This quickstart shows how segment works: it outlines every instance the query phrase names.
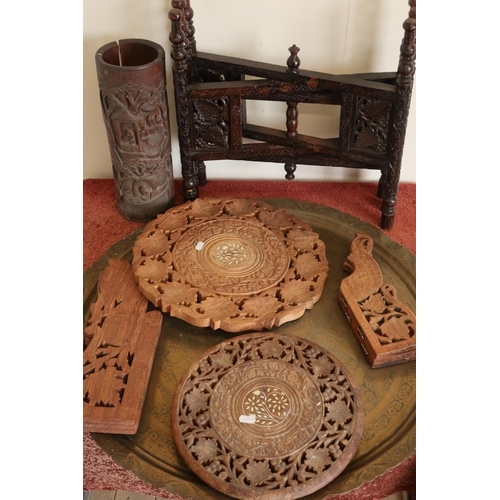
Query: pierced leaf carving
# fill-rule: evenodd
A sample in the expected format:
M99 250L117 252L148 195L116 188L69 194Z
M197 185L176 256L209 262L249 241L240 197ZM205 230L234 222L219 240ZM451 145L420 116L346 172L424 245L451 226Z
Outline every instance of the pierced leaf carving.
M91 316L85 329L86 345L83 354L83 382L84 428L87 432L99 432L129 434L134 434L138 427L145 393L161 328L162 316L159 311L147 312L147 301L140 292L135 282L130 263L112 258L107 266L100 275L97 298L91 308Z
M313 449L306 452L306 458L305 462L306 466L314 470L318 473L322 472L324 468L332 463L330 458L328 449L323 449Z
M169 210L147 225L135 243L133 251L133 269L142 294L164 312L197 326L234 332L269 329L300 317L320 299L329 272L325 245L311 227L289 213L257 200L228 199L200 199Z
M328 408L327 418L339 423L343 423L349 418L351 418L351 412L345 402L339 399L334 402L326 404L327 410Z
M197 455L199 462L204 463L210 461L214 459L216 455L217 447L215 440L211 439L201 438L196 445L192 446L192 451Z
M361 308L366 311L372 311L379 314L383 313L386 307L386 303L382 295L378 293L370 296L364 301L359 304Z
M370 148L379 151L384 151L386 147L387 143L389 123L390 117L391 103L383 100L371 100L360 98L358 100L358 114L354 128L354 142L356 146Z
M208 148L212 147L227 148L228 144L227 105L226 99L197 99L193 101L193 119L195 134L195 140L197 148Z
M208 400L208 395L201 392L198 388L194 388L192 392L186 395L186 402L191 412L196 413L197 411L205 408Z
M258 486L268 479L272 477L271 471L267 462L258 462L250 459L249 463L245 469L243 476L249 481L252 486Z
M300 486L301 494L314 491L337 476L355 454L360 441L363 425L359 394L348 374L333 356L319 346L301 338L279 335L253 333L230 339L215 346L192 366L180 381L172 410L172 429L177 449L188 466L207 483L222 492L227 492L226 487L230 483L232 495L238 498L266 498L265 492L274 492L277 496L268 498L297 498L289 491Z

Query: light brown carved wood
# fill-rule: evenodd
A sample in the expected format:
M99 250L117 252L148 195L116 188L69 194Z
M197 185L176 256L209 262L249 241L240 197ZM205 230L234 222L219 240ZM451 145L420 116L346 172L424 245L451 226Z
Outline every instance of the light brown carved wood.
M376 259L384 276L397 288L399 297L415 311L415 257L385 234L375 230L370 224L325 206L296 200L274 199L268 203L290 212L311 225L326 244L330 271L321 299L299 320L284 324L275 332L281 335L294 335L314 342L335 355L354 376L360 390L366 418L362 442L348 467L335 479L323 488L307 496L311 500L323 500L329 496L354 497L360 487L370 499L383 496L401 484L414 485L413 474L415 439L415 361L373 370L370 368L354 338L337 302L340 283L343 277L342 268L355 232L364 232L373 238ZM168 315L163 315L163 332L160 337L138 432L132 436L96 433L92 435L93 439L116 462L165 492L174 492L186 499L220 500L226 497L201 481L183 465L172 440L171 427L164 417L170 417L175 388L192 363L215 345L228 339L228 334L221 330L205 332ZM138 233L133 232L108 250L102 258L84 274L84 315L88 317L90 305L97 294L97 278L110 257L131 261L133 245ZM372 482L378 477L384 475L384 480ZM182 469L182 474L171 473Z
M269 329L300 317L320 299L328 273L325 245L310 226L286 211L256 200L240 199L199 199L168 210L147 225L135 243L132 267L141 291L156 307L193 325L232 332Z
M213 488L235 498L257 500L276 500L301 498L324 487L343 471L355 454L360 443L364 422L360 393L351 376L335 357L315 343L303 338L267 333L252 333L233 338L217 345L193 364L178 385L173 401L172 414L172 427L174 440L179 453L192 471Z
M372 256L373 242L370 237L362 233L357 233L351 244L350 252L344 264L344 269L350 272L350 276L342 280L338 297L340 306L363 352L371 367L375 368L410 361L416 359L416 319L414 314L407 306L397 299L397 292L392 285L384 283L382 274L378 265Z
M135 282L130 263L122 260L110 259L108 267L103 270L99 279L97 300L91 307L91 315L85 331L85 348L83 354L83 376L84 431L127 434L134 434L137 430L162 324L162 315L160 311L147 312L148 301L142 296Z

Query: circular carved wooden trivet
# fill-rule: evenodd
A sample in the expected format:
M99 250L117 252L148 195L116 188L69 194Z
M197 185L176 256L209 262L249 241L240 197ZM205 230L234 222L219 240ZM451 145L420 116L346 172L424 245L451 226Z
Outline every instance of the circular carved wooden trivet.
M328 273L325 245L311 227L290 213L260 201L243 199L198 199L169 210L148 224L134 244L132 267L140 289L144 296L164 312L196 326L235 332L269 329L300 317L320 299Z
M256 333L243 335L221 343L202 356L188 371L181 380L174 394L172 412L172 431L175 444L181 456L192 471L213 488L235 498L272 500L298 498L316 491L329 483L341 473L351 460L359 445L363 428L363 418L360 395L351 377L340 363L329 353L311 341L292 336Z

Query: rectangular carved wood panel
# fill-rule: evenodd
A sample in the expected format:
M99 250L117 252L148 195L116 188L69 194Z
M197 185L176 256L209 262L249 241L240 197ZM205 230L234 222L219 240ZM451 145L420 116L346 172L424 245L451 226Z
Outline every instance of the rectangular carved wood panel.
M370 366L374 368L416 360L416 319L413 312L397 298L396 290L392 285L384 283L381 271L377 263L372 256L373 240L365 234L357 233L351 244L350 252L344 264L344 268L352 274L342 280L338 298L341 309Z
M84 432L92 432L134 434L137 430L162 325L162 313L158 311L147 312L148 300L141 294L135 281L130 264L123 260L110 259L108 267L103 270L99 279L97 300L91 307L91 315L85 330L85 346L83 354L83 378Z

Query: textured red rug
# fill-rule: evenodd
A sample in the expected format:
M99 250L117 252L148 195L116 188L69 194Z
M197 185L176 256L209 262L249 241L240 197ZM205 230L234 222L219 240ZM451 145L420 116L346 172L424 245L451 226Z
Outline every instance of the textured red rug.
M325 205L354 216L378 227L381 214L380 210L381 202L376 196L377 183L273 181L209 181L207 186L200 188L200 196L205 197L215 197L226 196L250 198L290 198ZM114 243L141 226L141 224L128 221L120 216L116 208L113 179L86 179L83 186L84 206L84 271L94 262ZM395 222L393 229L384 232L397 242L409 249L412 253L416 254L416 184L400 184ZM175 181L175 196L176 204L183 204L181 181Z
M209 181L208 185L200 188L200 197L233 197L266 199L277 198L289 198L324 205L348 214L379 227L381 202L376 196L377 183L273 181ZM114 244L143 225L122 219L116 208L113 179L86 179L83 185L84 215L83 234L84 243L83 254L83 267L85 271ZM158 498L173 500L182 498L165 490L156 488L141 480L133 473L122 468L100 449L89 434L84 434L84 447L83 490L123 490L152 495ZM334 497L343 500L375 500L403 490L415 492L415 454L393 469L371 482L351 492ZM416 184L400 184L394 228L383 233L416 254ZM176 204L183 204L181 181L175 181Z

